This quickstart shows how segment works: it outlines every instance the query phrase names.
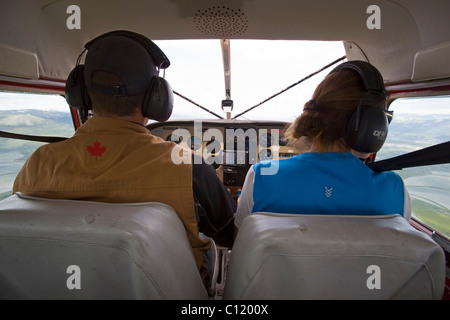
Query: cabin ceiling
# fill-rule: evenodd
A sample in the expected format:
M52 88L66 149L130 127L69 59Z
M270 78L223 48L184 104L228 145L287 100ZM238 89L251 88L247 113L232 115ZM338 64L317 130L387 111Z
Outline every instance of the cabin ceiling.
M448 59L450 52L450 0L339 0L157 0L113 0L103 1L81 0L16 0L0 2L0 75L6 77L65 81L85 43L103 33L114 30L123 29L141 33L153 40L188 39L265 39L343 41L349 60L360 59L366 60L378 67L389 84L404 83L450 78L450 65ZM380 29L369 29L366 24L371 14L367 13L367 8L374 3L380 8ZM71 4L80 7L80 29L69 29L66 24L72 13L66 11Z

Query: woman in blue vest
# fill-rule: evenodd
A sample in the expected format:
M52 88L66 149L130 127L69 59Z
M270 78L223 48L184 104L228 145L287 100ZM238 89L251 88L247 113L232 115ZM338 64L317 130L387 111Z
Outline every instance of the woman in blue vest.
M362 61L351 61L342 64L333 69L317 87L311 100L305 103L302 113L287 130L285 135L289 144L303 153L288 159L265 161L254 164L248 171L241 194L235 216L236 232L245 217L254 212L335 215L380 215L399 214L409 221L411 214L411 205L409 195L401 178L394 172L374 172L362 160L367 159L381 148L387 136L389 122L386 107L386 93L382 76L374 66Z

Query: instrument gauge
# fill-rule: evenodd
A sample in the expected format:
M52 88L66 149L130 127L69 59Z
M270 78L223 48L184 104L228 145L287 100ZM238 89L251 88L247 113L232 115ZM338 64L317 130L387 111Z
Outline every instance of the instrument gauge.
M260 146L268 148L272 146L274 142L273 139L273 137L271 133L266 133L260 136Z
M261 161L268 160L272 160L272 151L269 149L262 149L259 153L259 160Z
M202 146L202 140L199 138L195 136L192 136L190 140L190 146L191 150L195 151L200 149Z

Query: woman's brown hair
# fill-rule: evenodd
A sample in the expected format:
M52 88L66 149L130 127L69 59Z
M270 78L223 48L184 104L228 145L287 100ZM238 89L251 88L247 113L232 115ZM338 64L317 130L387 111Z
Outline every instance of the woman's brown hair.
M324 79L317 87L311 100L305 103L302 114L288 127L285 134L288 144L296 148L302 152L308 151L313 142L314 148L317 152L329 152L334 146L344 151L349 151L349 147L346 145L345 138L348 121L360 102L364 99L370 99L371 104L379 102L380 108L385 106L383 97L370 94L365 90L360 76L356 71L348 69L342 69L327 75Z

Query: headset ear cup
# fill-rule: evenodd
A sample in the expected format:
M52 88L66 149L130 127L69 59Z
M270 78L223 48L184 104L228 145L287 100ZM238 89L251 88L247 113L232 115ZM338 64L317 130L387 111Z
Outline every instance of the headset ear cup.
M167 121L170 117L172 113L173 107L173 91L169 83L163 78L162 78L156 76L151 79L150 87L146 94L144 98L143 105L143 115L151 119L161 122Z
M66 81L65 92L65 98L68 104L72 107L78 109L82 109L89 110L91 106L90 99L87 93L86 87L84 81L84 65L77 65L70 73Z
M383 145L387 137L388 131L388 120L385 111L380 107L364 105L360 105L352 114L347 125L346 140L348 146L357 151L367 153L375 153L379 151Z

